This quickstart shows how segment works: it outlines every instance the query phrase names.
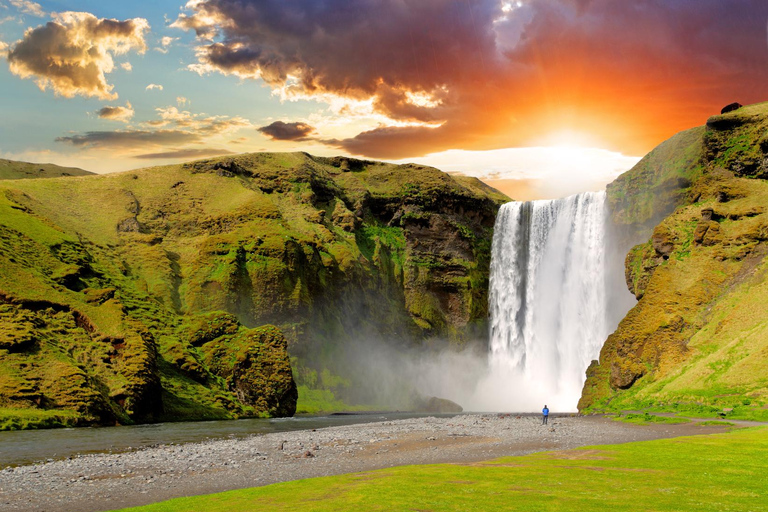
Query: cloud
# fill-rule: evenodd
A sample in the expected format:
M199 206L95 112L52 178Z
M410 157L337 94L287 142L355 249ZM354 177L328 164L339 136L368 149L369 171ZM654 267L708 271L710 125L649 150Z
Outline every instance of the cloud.
M52 89L55 94L68 98L78 95L112 101L119 96L113 92L113 86L107 83L105 75L114 70L113 55L122 55L134 50L143 54L146 50L144 34L150 27L145 19L137 18L124 21L97 18L91 14L82 12L66 12L53 15L53 21L25 32L23 39L15 43L8 54L8 61L11 72L24 79L33 77L41 90Z
M179 154L183 151L191 155L199 156L206 152L207 155L224 154L222 149L192 148L186 146L204 144L215 141L217 137L234 133L241 129L254 127L249 121L241 117L216 116L180 111L174 106L163 108L156 108L158 119L141 124L140 128L110 131L92 131L81 134L58 137L55 141L83 150L109 150L139 158L149 159L154 157L148 155L158 155ZM111 119L127 121L133 114L132 106L129 102L126 107L104 107L99 112L100 117ZM174 156L162 156L156 158L177 158ZM160 150L148 153L148 148Z
M132 158L138 159L187 159L226 155L233 154L233 152L223 149L207 148L209 149L184 149L165 152L136 155Z
M134 111L129 101L125 107L121 106L106 106L97 111L97 114L99 118L124 122L128 122L134 115Z
M527 0L513 3L496 0L451 1L439 0L369 0L365 2L298 0L288 3L276 0L192 0L172 26L197 33L196 61L188 67L199 74L216 73L263 81L283 100L345 101L371 105L370 119L380 121L349 137L328 138L328 143L349 152L384 158L401 158L453 148L486 149L547 143L556 130L582 131L595 145L637 154L645 151L674 132L701 123L724 104L737 100L744 103L764 100L764 85L768 80L768 53L765 45L768 4L763 0L742 0L736 4L713 0L632 0Z
M234 117L220 116L207 116L204 114L193 114L188 111L181 111L177 107L171 106L164 108L156 108L161 120L150 122L150 125L159 126L163 126L172 125L179 128L188 129L200 134L207 135L212 135L233 132L243 128L251 128L252 124L247 120L238 116Z
M18 9L23 13L39 17L44 17L47 15L40 4L27 0L9 0L12 5Z
M305 123L299 122L286 123L282 121L275 121L269 125L258 128L257 130L273 140L280 141L305 141L312 139L308 136L315 131L315 128Z
M161 47L155 47L154 50L164 54L168 53L169 49L173 42L179 39L168 36L165 36L160 39Z
M164 88L163 85L156 84L152 83L152 84L147 85L145 89L146 90L148 91L155 90L163 91Z
M183 107L190 104L190 100L189 100L185 97L181 96L176 97L177 104L179 107Z
M178 145L192 143L201 141L201 137L196 134L179 130L158 130L154 131L142 130L126 130L122 131L91 131L84 134L56 138L55 141L81 148L106 148L133 149L148 146Z
M124 62L120 64L120 67L124 70L128 72L131 72L133 69L132 64L129 62Z

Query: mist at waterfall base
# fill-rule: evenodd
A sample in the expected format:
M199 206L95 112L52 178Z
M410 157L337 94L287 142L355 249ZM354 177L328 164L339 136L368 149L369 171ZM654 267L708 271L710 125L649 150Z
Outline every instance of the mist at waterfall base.
M418 399L433 396L448 399L473 412L537 412L546 404L555 412L576 412L589 363L598 357L602 344L635 302L624 281L623 251L613 248L607 221L604 192L589 192L562 199L506 204L500 209L494 230L489 294L490 328L488 343L470 343L467 348L458 349L436 339L419 347L380 340L356 340L344 348L345 372L366 402L401 410L411 408Z

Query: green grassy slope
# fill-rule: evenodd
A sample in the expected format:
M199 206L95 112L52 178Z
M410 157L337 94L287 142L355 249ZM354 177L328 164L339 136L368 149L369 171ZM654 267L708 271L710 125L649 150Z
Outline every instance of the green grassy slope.
M64 167L53 164L39 164L0 159L0 180L30 179L37 178L48 178L68 176L77 176L90 175L94 173L77 168Z
M678 410L707 413L726 409L731 417L768 418L768 364L768 309L764 308L768 295L768 181L768 104L759 104L708 120L707 128L686 132L675 138L683 144L664 143L659 150L664 162L674 162L652 179L666 181L686 177L678 189L670 189L669 196L676 198L677 208L654 227L648 241L633 248L627 257L626 272L628 287L640 300L606 342L598 362L591 365L579 408L589 410L639 409ZM629 199L613 198L614 203L632 206L614 211L614 216L633 229L635 224L645 230L657 206L652 190ZM610 195L627 189L628 183L649 181L648 175L660 167L638 166L609 188ZM643 161L651 162L660 157L653 153Z
M541 511L632 511L643 510L666 511L768 511L764 498L768 492L768 480L761 478L768 455L768 429L753 429L733 433L594 447L558 452L547 452L474 464L448 464L399 467L365 473L311 479L205 496L181 498L149 506L127 509L133 512L236 512L256 509L322 511L368 510L495 511L500 510Z
M484 330L491 232L498 205L507 198L473 180L458 181L435 169L342 159L315 158L303 153L243 155L108 175L0 182L0 336L0 406L75 411L83 422L141 421L291 413L296 399L285 347L288 343L299 385L334 392L350 384L327 370L345 341L360 335L418 340L441 335L462 344ZM264 324L277 324L284 334L263 329ZM269 389L275 396L262 401L259 390Z

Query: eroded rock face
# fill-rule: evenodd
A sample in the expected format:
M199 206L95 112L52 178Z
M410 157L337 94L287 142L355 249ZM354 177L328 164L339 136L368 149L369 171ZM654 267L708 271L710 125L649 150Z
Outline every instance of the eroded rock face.
M121 338L106 337L89 317L67 305L43 300L32 301L0 293L0 348L8 351L2 362L16 367L16 371L6 373L0 380L0 397L5 407L30 407L48 409L68 409L80 414L78 424L100 423L107 424L151 421L162 416L161 388L155 341L147 331L125 318L126 326Z

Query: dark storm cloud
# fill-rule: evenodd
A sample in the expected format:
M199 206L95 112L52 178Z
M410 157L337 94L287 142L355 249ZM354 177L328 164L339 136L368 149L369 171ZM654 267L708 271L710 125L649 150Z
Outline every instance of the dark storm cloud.
M639 153L680 129L701 123L723 104L736 100L746 103L764 100L768 75L768 47L766 43L767 2L763 0L633 0L527 0L505 3L499 0L295 0L203 0L189 3L190 13L177 19L175 26L195 30L201 40L194 69L202 73L214 71L246 78L260 78L283 93L309 97L327 94L357 99L372 99L375 110L393 120L432 126L384 126L332 144L358 154L391 158L406 157L456 147L476 149L532 144L557 128L585 130L600 135L604 146ZM408 93L424 93L434 102L416 102Z
M286 123L282 121L277 121L256 130L274 140L283 141L305 141L310 140L309 135L315 131L315 128L305 123L300 122Z
M349 91L360 94L374 94L382 78L389 84L401 84L427 90L454 80L455 76L480 71L482 60L492 58L494 42L491 20L500 13L500 2L468 0L365 0L361 1L335 0L320 2L313 0L286 2L282 0L210 0L197 3L193 16L180 18L175 25L182 27L206 28L205 35L219 34L219 41L201 48L200 60L214 69L243 76L261 76L268 84L279 85L285 83L289 74L298 77L304 90Z

